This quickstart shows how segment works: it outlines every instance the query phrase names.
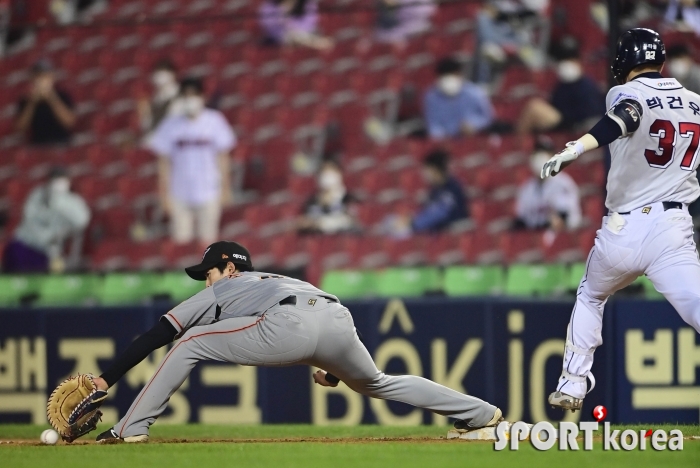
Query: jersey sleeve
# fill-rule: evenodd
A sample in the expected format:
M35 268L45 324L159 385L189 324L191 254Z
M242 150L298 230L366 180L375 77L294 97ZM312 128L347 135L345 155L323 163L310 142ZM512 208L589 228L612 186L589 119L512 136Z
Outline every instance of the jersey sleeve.
M233 130L227 121L223 114L217 113L216 118L217 126L219 130L216 133L216 145L218 153L227 153L235 147L236 143L236 137Z
M166 319L175 327L179 334L196 325L206 325L215 322L217 318L217 301L214 293L213 288L209 287L200 292L178 305L163 316Z
M173 120L170 118L165 118L155 130L147 142L147 147L156 154L161 157L170 157L173 147L173 143L175 135L173 133Z
M636 89L635 89L630 86L626 85L614 86L616 87L611 88L606 97L606 109L609 110L611 109L621 101L626 99L630 99L642 104L643 101Z

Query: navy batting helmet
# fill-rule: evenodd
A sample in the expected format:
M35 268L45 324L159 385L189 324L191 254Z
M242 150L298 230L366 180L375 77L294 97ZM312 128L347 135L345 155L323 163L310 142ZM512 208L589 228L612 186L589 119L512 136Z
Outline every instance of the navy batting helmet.
M611 67L613 75L618 84L624 84L629 73L636 67L643 64L655 64L659 65L664 63L666 58L666 53L664 44L660 36L657 32L650 29L640 28L636 28L623 33L618 40L616 55Z

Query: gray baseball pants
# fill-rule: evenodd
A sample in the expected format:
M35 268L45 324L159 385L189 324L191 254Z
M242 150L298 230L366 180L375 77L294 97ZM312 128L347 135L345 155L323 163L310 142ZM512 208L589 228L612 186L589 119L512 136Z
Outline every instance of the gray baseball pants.
M319 367L335 375L351 388L359 393L375 398L399 401L443 415L466 421L473 427L482 427L493 418L497 408L480 399L463 394L418 376L389 376L378 370L368 351L358 338L350 312L342 305L318 296L298 295L296 305L275 305L260 317L256 316L226 319L210 325L193 327L186 332L165 357L156 372L139 394L125 415L114 428L120 437L148 434L149 428L165 409L171 396L185 380L196 363L203 360L221 361L253 366L285 366L302 364Z

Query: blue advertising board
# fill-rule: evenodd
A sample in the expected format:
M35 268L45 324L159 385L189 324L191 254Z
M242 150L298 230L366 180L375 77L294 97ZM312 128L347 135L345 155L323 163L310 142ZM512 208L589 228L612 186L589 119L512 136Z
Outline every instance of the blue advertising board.
M347 303L365 344L380 368L391 374L413 373L479 397L501 407L508 419L530 421L591 419L590 412L598 403L608 406L610 421L623 423L673 421L698 423L700 411L700 339L666 302L644 302L621 300L609 303L605 313L604 344L597 351L593 371L598 382L596 388L586 397L584 411L572 414L553 410L546 403L546 397L558 380L572 301L533 301L489 298L472 300L431 297L418 299L367 300ZM49 392L66 376L89 372L99 374L137 336L150 328L169 307L168 303L126 308L48 309L2 310L4 326L0 328L0 422L45 422L45 403ZM311 369L302 365L285 368L254 368L223 363L205 362L197 366L182 387L171 398L169 407L158 423L282 423L347 424L374 423L390 425L448 424L445 418L399 403L368 399L343 386L327 388L311 384ZM108 402L104 406L104 421L116 422L152 374L168 348L155 351L111 389Z

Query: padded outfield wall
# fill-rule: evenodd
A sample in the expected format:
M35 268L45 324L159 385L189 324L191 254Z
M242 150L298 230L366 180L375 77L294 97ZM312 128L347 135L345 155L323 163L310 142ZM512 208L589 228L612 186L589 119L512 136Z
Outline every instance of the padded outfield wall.
M565 415L548 407L545 402L559 375L565 332L573 301L560 302L501 299L468 300L430 297L421 299L356 301L347 303L378 366L390 373L413 373L485 399L501 407L509 420L559 420ZM622 423L700 422L700 337L663 301L618 300L609 302L605 316L604 345L598 349L593 370L598 384L586 399L584 413L566 414L567 420L590 419L590 411L597 403L608 407L610 421ZM0 422L45 422L45 401L51 389L64 377L80 372L99 373L132 339L149 328L170 307L166 304L123 308L43 309L7 309L0 311ZM447 424L445 419L403 404L366 399L341 386L333 390L311 384L311 370L304 366L265 369L207 362L201 363L171 400L169 409L158 422L251 423L388 424ZM161 349L135 368L111 391L108 403L104 407L104 421L116 421L126 410L167 350Z

